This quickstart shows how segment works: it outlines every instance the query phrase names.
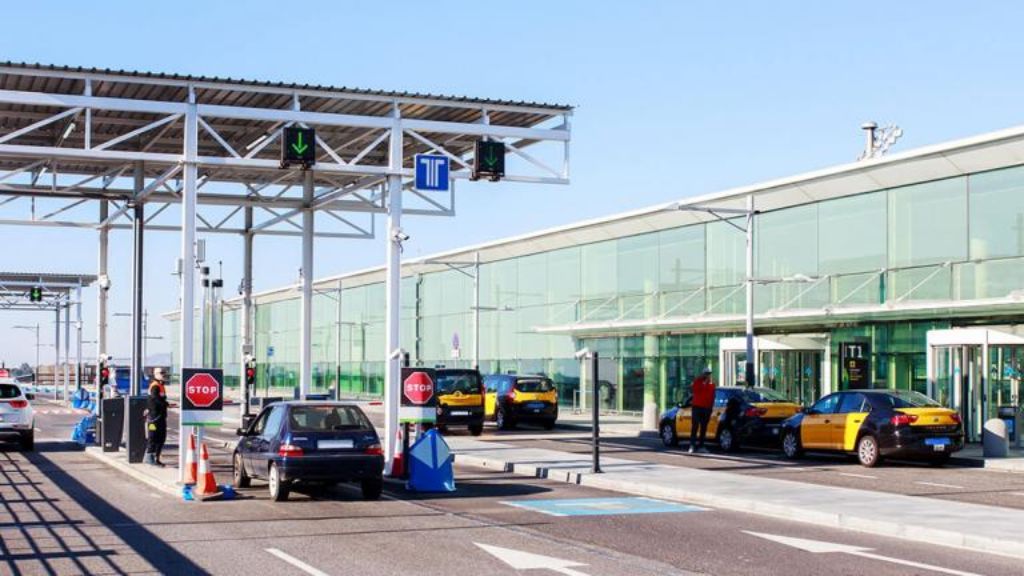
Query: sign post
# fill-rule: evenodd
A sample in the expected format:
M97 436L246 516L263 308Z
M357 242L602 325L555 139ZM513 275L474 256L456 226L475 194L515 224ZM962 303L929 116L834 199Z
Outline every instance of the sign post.
M840 356L841 376L845 379L848 389L872 389L871 356L871 342L840 342Z

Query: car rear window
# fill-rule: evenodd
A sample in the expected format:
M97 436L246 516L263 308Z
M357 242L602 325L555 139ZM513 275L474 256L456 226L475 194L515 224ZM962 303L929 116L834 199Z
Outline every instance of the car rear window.
M942 407L939 403L927 396L915 391L893 390L882 394L882 401L889 404L894 408L911 408Z
M290 427L293 432L323 432L337 430L372 429L372 426L361 410L351 406L293 406L289 412Z
M540 393L549 392L554 389L554 385L550 380L544 379L521 379L516 381L515 388L517 390L526 393Z
M0 384L0 399L5 399L16 398L21 395L20 389L18 386L7 384Z
M480 377L478 373L472 372L465 372L463 373L440 373L436 374L436 389L439 394L443 395L458 392L465 394L478 394L480 390Z

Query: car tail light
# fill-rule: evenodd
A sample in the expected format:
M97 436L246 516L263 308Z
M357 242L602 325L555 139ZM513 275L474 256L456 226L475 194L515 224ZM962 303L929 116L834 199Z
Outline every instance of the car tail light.
M303 450L301 447L289 444L282 444L279 448L278 455L284 457L299 457L303 455Z
M382 446L378 443L368 445L363 452L368 455L376 455L383 456L383 451Z
M753 407L749 407L744 413L745 416L749 418L757 417L765 415L767 413L767 409L763 408Z
M959 413L953 413L952 415L951 413L951 418L954 422L959 424L962 421L961 416Z
M898 413L891 418L891 421L894 426L906 425L910 425L918 420L918 416L913 414Z
M513 389L507 394L507 398L511 401L515 401L516 399L516 394L517 390Z
M16 409L23 409L28 407L29 403L25 400L17 399L19 400L12 400L8 402L10 407Z

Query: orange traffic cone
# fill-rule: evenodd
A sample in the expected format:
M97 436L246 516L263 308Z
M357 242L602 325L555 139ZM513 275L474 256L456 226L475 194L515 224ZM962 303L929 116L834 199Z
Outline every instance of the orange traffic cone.
M215 478L210 468L208 451L205 443L200 444L200 458L196 484L193 490L193 496L198 499L205 500L218 497L222 495L218 488Z
M404 464L403 441L403 433L401 427L397 432L397 440L393 454L390 473L390 477L397 478L402 478L404 475Z
M184 484L189 485L194 485L197 479L196 446L196 437L194 433L190 433L188 447L185 456Z

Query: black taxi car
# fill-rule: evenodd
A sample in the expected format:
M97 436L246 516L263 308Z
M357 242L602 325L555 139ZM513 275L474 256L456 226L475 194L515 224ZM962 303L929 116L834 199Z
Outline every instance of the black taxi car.
M876 466L883 458L889 457L926 459L936 464L946 463L952 454L964 447L964 433L960 416L956 411L943 407L932 399L918 392L903 390L857 390L833 393L822 398L812 406L783 423L782 448L788 458L799 458L805 451L829 451L855 454L859 462L866 467Z
M777 445L783 421L799 412L801 407L774 390L761 387L718 387L715 391L715 398L711 417L708 424L707 436L714 439L723 451L733 451L738 449L742 443ZM692 421L690 404L687 400L662 414L659 422L659 434L665 446L676 447L680 439L689 437Z
M484 385L480 372L474 369L460 369L442 368L435 371L435 389L438 397L435 424L440 430L445 430L452 426L466 426L471 434L476 436L481 434L484 426Z
M558 399L557 390L551 379L541 375L510 375L496 374L485 377L486 396L485 401L485 411L486 417L495 421L499 429L505 430L513 428L520 422L538 423L548 430L554 429L558 416Z

